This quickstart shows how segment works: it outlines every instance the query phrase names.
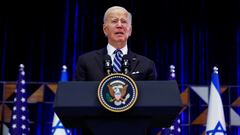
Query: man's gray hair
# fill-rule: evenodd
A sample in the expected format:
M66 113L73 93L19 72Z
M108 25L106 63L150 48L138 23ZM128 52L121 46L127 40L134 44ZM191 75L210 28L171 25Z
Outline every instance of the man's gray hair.
M132 21L132 16L130 12L129 12L124 8L120 6L113 6L109 8L108 8L104 15L103 22L104 24L106 21L108 16L113 10L118 9L125 11L128 13L128 18L131 25Z

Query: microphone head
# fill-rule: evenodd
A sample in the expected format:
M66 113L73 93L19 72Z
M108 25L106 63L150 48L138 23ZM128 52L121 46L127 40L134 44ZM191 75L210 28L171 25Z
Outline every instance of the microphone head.
M109 60L111 60L111 58L107 53L104 57L104 61Z
M129 64L130 60L128 55L127 54L123 56L122 61L122 65L125 66L129 66Z
M128 74L128 73L130 69L130 59L128 55L127 54L123 56L122 61L122 70L124 74Z
M104 60L105 66L110 66L112 63L111 57L107 54L106 56L105 54Z
M105 55L104 58L104 67L107 74L111 74L112 70L112 61L110 56L109 55Z
M123 56L123 60L129 60L129 58L128 54L124 55Z

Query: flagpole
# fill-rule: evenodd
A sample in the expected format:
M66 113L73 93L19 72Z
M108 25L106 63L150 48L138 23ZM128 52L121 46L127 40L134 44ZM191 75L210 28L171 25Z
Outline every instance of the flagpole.
M58 117L54 111L54 113L52 127L52 129L51 134L54 135L71 135L71 133L70 129L66 129ZM65 65L63 65L62 68L60 80L63 81L68 81L68 77L67 66Z
M212 75L210 89L210 93L208 105L207 123L206 126L206 135L211 135L216 133L219 134L225 135L227 134L226 129L225 118L224 113L223 106L221 98L220 86L218 74L218 68L215 66L214 65Z

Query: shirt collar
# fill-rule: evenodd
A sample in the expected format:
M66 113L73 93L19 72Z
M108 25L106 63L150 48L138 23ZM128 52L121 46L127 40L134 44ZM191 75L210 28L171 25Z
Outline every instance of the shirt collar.
M109 45L108 43L107 48L108 55L112 56L114 52L116 49L117 48L114 48L110 43ZM126 55L128 51L127 43L123 48L119 49L122 51L123 55Z

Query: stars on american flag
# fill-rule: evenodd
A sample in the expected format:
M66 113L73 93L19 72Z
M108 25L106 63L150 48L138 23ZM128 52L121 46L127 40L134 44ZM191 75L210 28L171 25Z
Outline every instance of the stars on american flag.
M181 132L181 121L179 115L177 118L170 127L171 128L163 128L161 132L161 135L179 135Z
M180 123L180 118L178 118L176 122L175 121L174 126L173 124L170 128L171 131L176 131L174 132L180 133L181 132Z
M172 125L168 128L163 128L161 132L161 135L179 135L181 132L181 116L180 113L174 121ZM169 72L170 70L169 76L169 80L175 80L176 78L175 70L175 66L174 65L170 65L169 69L170 68Z
M25 78L24 65L22 64L20 64L19 74L18 75L17 86L15 92L14 104L12 113L10 130L10 134L13 135L28 135L30 130L29 125L28 117L27 104L27 98L25 86L26 82L25 83Z

